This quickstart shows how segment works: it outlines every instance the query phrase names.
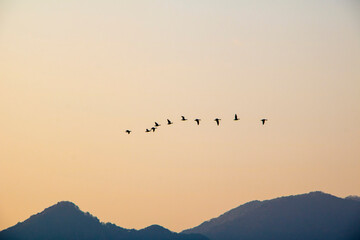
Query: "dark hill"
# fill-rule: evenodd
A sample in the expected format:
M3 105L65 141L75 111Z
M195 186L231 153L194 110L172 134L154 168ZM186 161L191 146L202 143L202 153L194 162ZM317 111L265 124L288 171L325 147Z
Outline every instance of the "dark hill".
M345 198L346 199L351 200L360 201L360 197L359 196L351 195Z
M296 240L333 240L337 239L346 240L360 240L360 202L350 199L344 199L320 192L311 192L311 193L293 196L283 197L265 201L253 201L240 206L227 212L220 216L191 229L183 231L183 233L200 233L208 237L213 240L273 240L277 239Z
M84 213L74 204L70 202L60 202L46 209L42 212L32 216L23 222L19 223L14 226L0 232L0 240L72 240L156 240L168 240L172 239L177 240L207 240L207 238L198 234L179 234L168 230L160 226L154 225L141 230L128 229L122 228L110 223L102 223L95 217L88 213Z

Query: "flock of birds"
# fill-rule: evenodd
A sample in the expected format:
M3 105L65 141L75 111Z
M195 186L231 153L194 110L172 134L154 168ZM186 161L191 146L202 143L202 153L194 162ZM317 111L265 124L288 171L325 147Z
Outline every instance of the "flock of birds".
M156 127L162 126L159 123L155 122L153 128L152 126L149 130L148 127L145 131L146 133L153 132L158 128ZM214 120L216 123L218 127L220 124L221 119L217 118L215 118ZM264 118L260 120L262 123L263 126L267 120L268 122L268 119ZM194 121L199 125L201 120L201 119L196 118ZM171 120L167 119L167 125L170 125L174 123ZM240 120L237 115L236 113L233 120L236 121ZM186 121L189 120L184 117L186 116L181 116L181 121ZM133 131L130 130L125 130L126 133L129 134Z

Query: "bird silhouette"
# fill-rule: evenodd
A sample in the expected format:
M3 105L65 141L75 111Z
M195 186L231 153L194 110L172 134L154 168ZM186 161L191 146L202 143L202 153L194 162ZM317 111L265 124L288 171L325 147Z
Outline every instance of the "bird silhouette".
M264 125L266 120L267 121L269 120L267 119L263 119L259 120L263 123L261 124Z
M193 121L197 121L196 122L198 126L199 124L201 120L202 119L196 119Z
M219 127L220 120L222 119L217 118L213 120L216 121L216 122Z
M237 115L238 114L235 114L234 121L240 120L239 119Z
M180 120L185 121L187 120L184 116L180 116L183 118Z
M132 133L131 132L131 130L126 130L125 132L128 134Z
M172 122L171 122L168 118L167 120L167 124L170 125L174 123Z
M156 122L155 123L155 127L162 126Z
M153 127L151 129L154 133L156 129L156 127Z
M146 129L145 132L150 132L150 130L148 129Z

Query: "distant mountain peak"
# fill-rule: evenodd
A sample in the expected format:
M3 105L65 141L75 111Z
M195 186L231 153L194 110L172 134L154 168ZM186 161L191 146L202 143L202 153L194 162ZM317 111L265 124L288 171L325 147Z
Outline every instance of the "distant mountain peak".
M140 230L149 231L169 231L169 230L159 225L155 224L151 225L143 229Z
M285 196L280 197L276 198L275 199L292 198L299 198L306 197L304 198L315 197L326 197L337 198L336 196L320 191L311 191L311 192L300 194ZM263 200L266 201L270 201L268 200ZM270 199L270 200L274 200L274 199Z
M78 209L79 207L77 205L70 201L60 201L56 204L52 206L67 207L73 207Z
M44 210L45 211L49 209L61 209L74 210L82 212L78 206L72 202L68 201L61 201L49 207Z
M297 195L293 195L296 196L317 196L326 197L330 197L337 198L336 196L320 191L313 191L308 193Z
M45 209L41 212L35 215L31 216L28 220L35 218L39 218L43 217L50 218L54 217L55 218L69 218L70 221L77 220L79 220L79 218L91 218L95 220L95 221L99 221L98 219L87 212L87 213L83 212L77 205L72 202L68 201L61 201Z
M325 193L321 191L313 191L308 193L302 194L299 195L331 195L326 193Z
M152 225L140 230L139 231L140 234L144 234L148 236L154 236L152 237L158 236L156 237L164 236L175 237L176 233L173 232L159 225L155 224L153 225Z

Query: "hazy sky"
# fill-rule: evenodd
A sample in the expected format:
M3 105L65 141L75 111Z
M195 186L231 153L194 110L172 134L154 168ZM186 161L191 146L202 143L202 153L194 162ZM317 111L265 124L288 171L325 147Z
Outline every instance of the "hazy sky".
M85 211L89 211L103 221L109 221L126 228L142 228L152 224L159 224L175 231L195 226L245 202L319 190L342 197L352 194L360 195L360 4L356 0L213 1L109 1L1 0L0 5L0 231L62 200L72 201ZM163 124L156 133L146 134L143 130L152 126L155 120ZM216 117L223 119L218 128L212 120ZM181 114L189 117L189 122L179 122ZM175 122L172 126L164 126L168 117ZM203 119L199 127L192 120L197 117ZM264 116L270 120L264 126L259 122ZM234 113L239 113L240 121L232 121ZM124 133L125 129L133 129L131 136Z

